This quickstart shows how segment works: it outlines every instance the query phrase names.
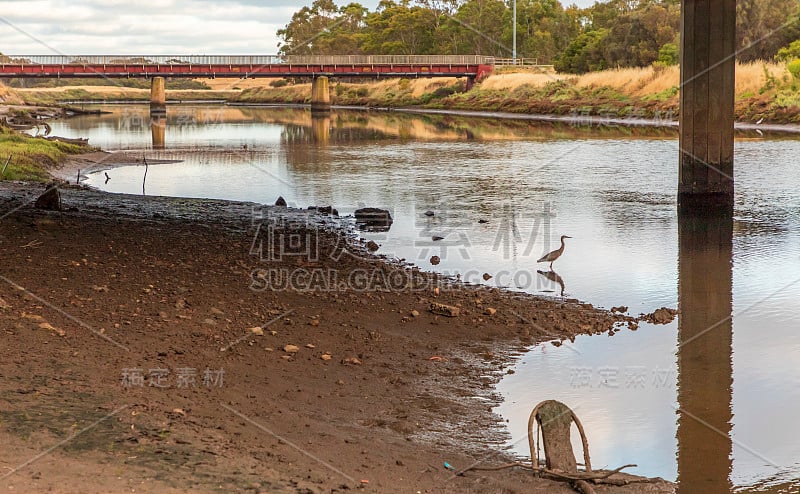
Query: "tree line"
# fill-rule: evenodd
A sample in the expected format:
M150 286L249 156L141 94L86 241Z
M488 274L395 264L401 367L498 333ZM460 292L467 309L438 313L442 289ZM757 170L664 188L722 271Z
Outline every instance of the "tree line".
M382 0L372 12L357 2L339 6L332 0L315 0L297 11L287 25L278 31L280 53L284 55L383 54L475 54L507 58L512 56L513 34L512 0ZM517 57L535 59L541 64L554 64L559 71L579 73L615 67L645 66L655 63L666 65L678 63L680 0L611 0L580 9L575 4L564 7L558 0L517 0ZM774 58L780 49L800 37L800 0L737 0L737 57L742 61Z

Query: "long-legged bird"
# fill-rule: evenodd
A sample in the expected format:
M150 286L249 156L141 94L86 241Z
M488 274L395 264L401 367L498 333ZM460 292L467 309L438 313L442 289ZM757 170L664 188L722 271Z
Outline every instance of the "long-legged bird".
M550 269L552 269L553 262L559 258L563 254L565 246L564 239L567 238L573 238L566 235L562 235L560 239L561 241L561 245L559 249L553 251L546 254L540 258L537 262L550 262Z

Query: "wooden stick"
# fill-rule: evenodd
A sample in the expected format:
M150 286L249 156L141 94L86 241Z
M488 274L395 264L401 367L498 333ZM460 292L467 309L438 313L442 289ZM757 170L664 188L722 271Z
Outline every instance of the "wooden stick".
M9 156L2 170L2 172L0 172L0 178L1 178L5 175L6 169L9 164L11 160L13 155L9 155Z

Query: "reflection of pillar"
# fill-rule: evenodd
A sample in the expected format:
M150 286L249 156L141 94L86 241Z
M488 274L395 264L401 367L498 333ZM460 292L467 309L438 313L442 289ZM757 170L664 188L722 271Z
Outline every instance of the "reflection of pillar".
M735 38L736 0L683 0L681 9L680 114L680 149L678 199L680 203L693 204L695 208L701 210L708 204L733 204L733 162Z
M723 211L708 210L695 214L683 213L679 215L679 255L678 392L678 493L730 493L732 488L730 481L732 442L730 437L732 413L732 215L726 207Z
M328 145L330 141L331 120L330 117L318 115L312 115L312 121L311 121L313 141L323 147Z
M313 78L312 86L311 109L313 113L325 113L330 111L331 107L331 101L328 77L324 76Z
M165 79L162 77L153 77L151 83L151 87L150 110L151 114L161 114L166 113Z
M153 116L151 119L151 125L152 145L153 149L164 149L166 141L165 137L166 125L166 116Z

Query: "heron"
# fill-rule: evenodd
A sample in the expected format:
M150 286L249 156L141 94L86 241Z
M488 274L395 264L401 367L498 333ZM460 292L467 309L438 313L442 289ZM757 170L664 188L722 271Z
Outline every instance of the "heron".
M537 262L550 262L550 269L552 269L553 262L559 258L563 254L565 246L564 239L567 238L573 238L563 234L560 238L561 242L560 248L548 253L540 258Z

